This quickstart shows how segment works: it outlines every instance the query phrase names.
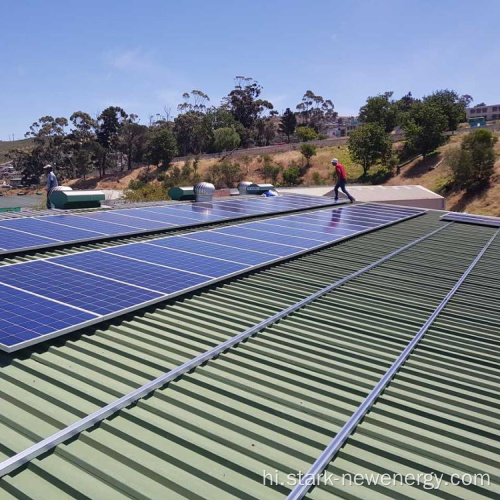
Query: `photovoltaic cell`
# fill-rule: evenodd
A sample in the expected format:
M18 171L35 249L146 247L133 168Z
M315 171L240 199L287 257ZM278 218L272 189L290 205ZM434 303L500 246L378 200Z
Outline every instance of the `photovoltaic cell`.
M126 283L139 286L165 294L171 294L183 289L209 281L210 278L174 269L170 269L125 258L101 251L92 251L51 259L57 263L82 271L91 271L101 276L122 281ZM138 304L147 300L136 300ZM134 291L133 296L142 290ZM150 293L145 289L146 294Z
M243 270L247 267L246 265L238 264L199 255L190 254L147 243L138 243L113 248L106 250L106 252L122 256L135 258L147 262L171 267L182 270L201 274L215 278Z
M3 228L0 228L0 247L1 247L7 250L13 250L19 248L42 246L53 244L57 242L57 240L34 235Z
M243 264L256 265L270 260L270 255L248 250L243 250L232 247L226 247L219 244L209 243L199 240L194 240L187 237L167 237L162 239L154 240L154 244L162 246L176 250L180 250L197 254L239 262Z
M290 246L281 245L268 242L264 242L252 239L237 237L235 238L230 235L225 234L215 230L186 235L187 238L195 240L199 240L228 246L241 249L246 249L259 252L263 252L269 255L273 255L275 258L281 256L286 256L290 254Z
M60 225L49 224L43 221L43 218L25 218L23 219L12 219L0 222L0 228L11 228L45 237L62 241L71 240L83 240L98 237L102 234Z
M296 224L296 216L287 216L212 230L191 233L186 235L160 238L143 243L137 243L0 267L0 350L16 350L26 345L94 323L165 299L170 296L179 294L248 270L253 266L271 263L280 258L297 255L308 249L315 249L344 237L358 233L344 229L361 218L372 219L372 208L353 207L351 212L347 209L330 209L314 212L318 216ZM406 212L403 216L396 212L378 207L373 221L379 225L384 224L381 220L391 223L424 212L417 210ZM114 224L106 221L93 221L102 224ZM0 231L17 232L0 228ZM369 226L359 226L364 231Z
M65 305L50 301L0 284L0 344L9 348L25 342L32 341L55 332L64 330L86 322L95 319L96 315L78 310Z
M281 197L267 198L258 197L230 200L215 201L211 203L201 202L154 207L112 210L104 212L96 211L67 215L55 215L12 219L10 228L24 230L28 237L12 239L8 244L3 244L2 234L0 230L0 253L8 253L49 246L60 246L68 243L141 233L141 232L166 230L176 227L204 224L241 217L284 212L334 204L332 199L298 195ZM40 237L51 238L46 241ZM47 224L42 227L42 222Z
M500 217L493 217L473 215L470 214L456 213L451 212L443 216L442 216L440 220L458 222L463 223L483 225L494 227L500 227Z
M147 291L116 282L51 264L50 261L32 261L22 265L0 266L0 283L11 285L85 310L91 312L104 315L128 308L136 303L138 299L147 301L160 297L160 294Z
M225 228L218 230L218 232L229 235L234 235L247 238L254 240L260 240L264 242L269 242L282 244L304 249L314 247L322 242L319 240L307 239L294 236L294 230L290 230L289 236L282 235L270 232L263 232L257 228L253 229L248 223L242 226Z

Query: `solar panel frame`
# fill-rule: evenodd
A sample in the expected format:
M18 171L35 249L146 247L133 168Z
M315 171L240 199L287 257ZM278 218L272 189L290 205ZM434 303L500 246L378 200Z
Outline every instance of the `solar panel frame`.
M307 248L296 248L290 253L286 255L272 255L270 259L265 262L247 267L243 270L238 271L212 279L209 279L205 282L184 288L172 293L163 295L159 297L146 302L142 302L112 314L108 314L81 322L70 327L55 331L29 340L23 341L15 345L8 346L4 344L0 344L0 349L10 353L18 350L38 343L76 330L80 330L100 322L109 320L172 299L180 295L186 295L202 287L215 284L245 273L276 264L308 253L312 250L317 250L361 234L392 225L401 221L416 217L425 213L425 210L415 210L415 213L402 217L396 218L390 222L381 224L376 228L367 228L362 231L349 235L339 237L336 241L330 242L319 242L315 246ZM86 253L106 253L102 250L90 250L67 256L46 259L49 260L57 260L72 257L77 257ZM234 238L243 240L256 242L260 248L268 246L273 244L268 245L241 237L235 236ZM171 238L192 237L193 234L181 236L171 236ZM216 234L216 230L207 230L202 233ZM19 263L17 264L7 264L7 266L21 266L25 263ZM238 225L240 227L248 223Z
M479 225L491 227L500 227L500 217L493 217L480 215L470 214L466 214L458 212L449 212L441 217L440 220Z

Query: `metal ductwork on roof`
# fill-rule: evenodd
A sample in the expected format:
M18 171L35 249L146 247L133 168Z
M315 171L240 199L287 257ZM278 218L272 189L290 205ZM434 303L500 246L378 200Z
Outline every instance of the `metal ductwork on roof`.
M202 182L195 185L194 187L195 201L200 202L211 202L215 191L215 187L213 184L206 182Z
M243 181L239 183L237 187L238 190L240 195L246 195L247 193L247 187L253 184L252 182L247 181Z

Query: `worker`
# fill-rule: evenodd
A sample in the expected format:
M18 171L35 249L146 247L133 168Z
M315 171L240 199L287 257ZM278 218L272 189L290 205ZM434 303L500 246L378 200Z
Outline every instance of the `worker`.
M50 199L50 195L54 188L58 187L58 182L56 177L53 171L52 165L49 164L43 167L43 168L47 176L46 188L47 192L47 201L46 203L47 209L52 209L52 205Z
M344 166L340 163L337 158L333 158L331 162L335 169L337 177L337 182L334 189L334 195L335 193L334 201L338 201L338 193L339 187L348 198L352 204L356 199L350 195L346 189L346 182L347 178L346 173Z

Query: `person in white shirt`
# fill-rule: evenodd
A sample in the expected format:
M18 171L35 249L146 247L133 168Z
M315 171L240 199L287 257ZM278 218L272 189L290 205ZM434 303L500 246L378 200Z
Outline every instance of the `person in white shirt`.
M47 204L46 202L47 209L51 209L52 205L50 201L50 195L52 191L54 188L58 187L58 182L53 170L52 166L50 164L43 167L43 168L47 175L46 189L47 191Z

